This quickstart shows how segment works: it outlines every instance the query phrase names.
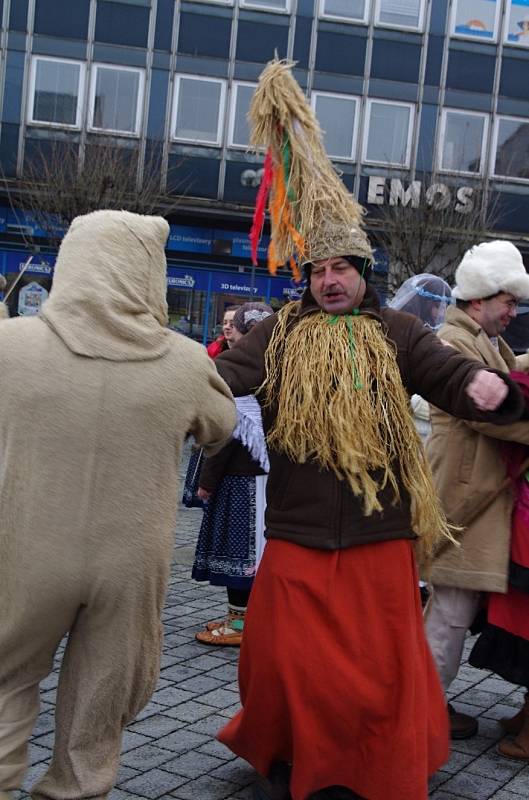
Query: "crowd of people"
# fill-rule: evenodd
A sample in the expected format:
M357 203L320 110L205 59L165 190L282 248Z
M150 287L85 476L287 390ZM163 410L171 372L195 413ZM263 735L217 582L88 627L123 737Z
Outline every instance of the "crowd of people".
M0 322L0 800L19 789L26 771L28 743L39 708L39 683L49 675L60 641L67 635L57 692L55 749L48 769L31 790L32 798L105 799L115 783L123 730L150 699L159 671L162 614L178 508L177 487L183 442L190 434L205 454L195 489L205 508L191 576L227 588L228 613L195 635L207 646L239 646L240 711L217 733L221 742L256 768L254 800L427 800L429 777L448 760L450 739L475 735L479 723L448 704L446 694L457 673L467 629L483 619L471 661L529 689L529 359L514 356L501 336L529 291L529 282L519 250L507 241L488 241L470 248L456 270L453 288L433 275L411 277L384 308L370 282L374 255L356 201L349 195L327 159L313 115L285 63L274 61L264 73L251 108L254 144L268 148L261 206L268 185L272 226L271 268L289 260L308 282L302 296L275 312L262 302L226 309L222 335L208 350L168 328L164 251L169 227L163 219L117 211L98 211L75 219L60 246L51 294L39 316ZM509 737L499 745L502 756L529 762L529 700L512 719L501 721ZM419 579L429 582L430 594L424 614Z

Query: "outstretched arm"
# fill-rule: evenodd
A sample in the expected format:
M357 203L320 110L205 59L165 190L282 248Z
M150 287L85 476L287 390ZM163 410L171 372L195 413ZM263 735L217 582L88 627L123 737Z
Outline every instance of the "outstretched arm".
M465 419L502 425L511 423L520 419L524 411L523 398L515 383L503 374L485 367L478 359L478 354L461 352L443 343L418 320L411 326L408 350L409 384L408 390L421 395L432 404L452 415Z
M219 373L226 382L236 397L254 394L257 388L263 383L265 375L264 364L264 356L278 317L274 314L257 325L236 344L233 348L217 357L215 364Z
M195 438L198 444L204 447L207 455L211 455L217 452L230 438L236 423L236 410L232 395L228 387L216 371L214 364L203 348L199 356L201 360L200 367L195 374L195 394L196 414L189 431Z

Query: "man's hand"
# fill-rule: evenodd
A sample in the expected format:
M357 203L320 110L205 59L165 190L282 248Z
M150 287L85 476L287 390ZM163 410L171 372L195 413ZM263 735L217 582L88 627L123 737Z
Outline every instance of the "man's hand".
M197 496L204 502L208 502L210 498L212 493L208 491L202 487L199 487L197 491Z
M499 408L505 399L509 390L507 384L496 374L482 369L477 372L470 383L466 388L466 392L473 401L477 408L482 411L494 411Z

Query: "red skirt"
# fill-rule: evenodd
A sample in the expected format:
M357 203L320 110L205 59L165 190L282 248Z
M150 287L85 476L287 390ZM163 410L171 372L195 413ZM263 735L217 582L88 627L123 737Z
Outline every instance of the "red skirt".
M427 780L449 757L449 735L445 699L425 637L412 542L399 540L330 551L311 549L280 540L269 540L251 593L239 663L239 684L243 709L219 732L218 739L266 776L274 760L292 762L291 792L293 800L305 800L312 793L329 785L343 785L368 800L427 800Z

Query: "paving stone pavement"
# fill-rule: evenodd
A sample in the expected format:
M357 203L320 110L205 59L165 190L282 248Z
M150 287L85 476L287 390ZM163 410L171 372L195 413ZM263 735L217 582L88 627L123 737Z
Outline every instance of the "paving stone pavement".
M177 800L250 800L254 774L248 764L232 754L215 740L214 734L238 708L237 666L238 650L234 648L210 648L194 641L194 634L208 620L221 617L225 609L225 590L190 580L190 566L202 511L182 508L179 518L170 584L164 613L165 641L160 680L152 700L125 733L117 786L110 796L111 800L128 800L170 798ZM500 758L496 753L496 745L502 735L496 719L514 713L521 704L524 692L485 671L473 669L465 662L471 645L469 640L458 677L453 687L452 697L457 708L479 717L480 735L468 740L454 743L450 761L431 780L430 800L529 800L529 766ZM27 789L45 769L53 746L53 712L59 664L41 687L42 710L37 722L30 748L30 770L19 798L27 798Z

